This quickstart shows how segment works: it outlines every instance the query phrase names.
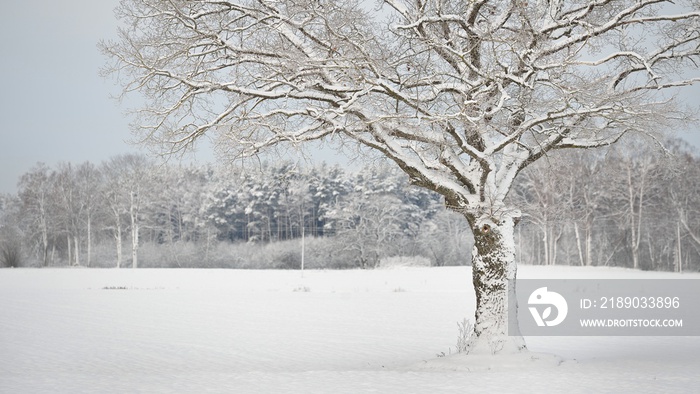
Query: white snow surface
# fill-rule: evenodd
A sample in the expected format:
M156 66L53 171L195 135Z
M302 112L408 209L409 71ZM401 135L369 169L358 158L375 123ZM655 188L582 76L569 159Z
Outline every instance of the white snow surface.
M482 393L579 393L602 392L616 393L697 392L700 388L700 337L527 337L530 354L503 357L454 355L438 357L455 349L459 323L466 317L473 319L474 298L469 267L333 271L284 271L152 269L0 269L0 393ZM520 278L700 278L698 274L657 273L607 268L519 266Z

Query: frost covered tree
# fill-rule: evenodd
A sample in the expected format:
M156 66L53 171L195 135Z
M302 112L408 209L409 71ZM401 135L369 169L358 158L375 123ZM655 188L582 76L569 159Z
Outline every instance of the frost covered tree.
M31 171L23 175L18 183L19 189L18 195L21 202L21 214L25 219L28 239L32 239L31 243L36 245L42 266L49 266L50 259L49 248L51 244L55 245L52 239L55 230L57 221L54 214L53 193L53 177L52 172L44 163L38 163Z
M475 243L472 255L473 281L477 299L472 351L511 352L526 348L521 338L507 334L507 281L516 277L514 228L520 217L519 207L506 205L505 199L518 172L552 151L567 148L590 148L612 144L626 133L644 131L684 115L669 100L678 88L699 81L696 64L700 51L700 2L696 0L570 0L384 0L379 2L315 0L242 0L238 1L122 0L117 12L122 26L118 40L101 44L110 61L104 71L119 78L126 92L141 92L145 105L135 112L138 137L172 153L188 148L206 134L225 155L244 158L284 144L299 144L328 137L370 148L386 157L406 173L413 184L441 193L448 207L463 214L473 232Z
M108 180L103 184L102 196L107 205L113 226L112 227L116 245L117 260L116 264L117 268L121 267L122 255L123 230L128 226L130 230L132 268L138 268L138 251L140 243L140 230L143 223L143 214L144 206L149 203L148 193L157 193L149 188L151 167L147 157L139 155L128 154L114 157L102 165L102 171Z
M402 234L401 227L404 217L403 213L408 211L397 196L387 193L378 192L367 194L358 191L348 195L338 209L330 211L328 215L335 228L336 235L345 249L360 268L376 268L383 256L382 252L389 252L393 255L400 253L400 245L398 241Z
M62 234L66 239L67 259L69 265L80 265L80 256L81 252L80 247L81 219L83 215L83 208L82 199L76 186L77 182L76 172L72 164L68 163L61 163L56 171L53 184L54 190L53 196L55 200L56 206L55 212L60 224L63 229Z
M54 174L53 189L53 197L55 204L54 213L58 221L63 228L63 234L66 238L67 260L70 265L81 265L82 245L86 244L86 266L91 266L93 227L97 205L97 190L100 183L100 173L95 166L88 162L75 166L69 163L60 163Z
M23 258L22 249L22 243L23 237L22 224L23 218L21 212L21 203L19 198L8 195L0 194L0 267L17 267L21 266Z

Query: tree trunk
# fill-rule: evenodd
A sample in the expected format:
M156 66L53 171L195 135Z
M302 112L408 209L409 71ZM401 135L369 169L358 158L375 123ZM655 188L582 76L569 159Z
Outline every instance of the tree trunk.
M139 191L132 191L130 194L130 208L131 230L132 258L132 268L138 268L138 258L139 236L139 195Z
M132 217L131 237L132 245L132 268L138 268L138 258L139 236L139 226L138 222L136 218Z
M120 224L115 232L115 239L116 245L117 259L116 268L121 268L122 254L122 236Z
M88 213L87 222L87 251L86 266L89 267L91 266L91 246L92 248L91 242L92 244L91 235L91 217L90 213Z
M68 233L66 234L67 254L67 265L69 265L70 266L72 262L72 245L70 237L70 233Z
M563 233L562 229L558 227L558 231L557 235L552 237L552 252L551 256L552 260L551 265L556 265L557 263L558 249L559 243L562 237Z
M48 267L49 263L48 256L49 243L48 234L48 226L46 217L46 213L43 196L39 203L40 217L40 223L42 238L43 261L44 267ZM55 240L54 242L54 248L55 246Z
M588 266L592 265L592 230L592 224L591 224L587 226L586 233L586 266Z
M121 218L118 211L115 209L113 210L115 221L115 228L114 233L117 258L116 264L116 268L121 268L122 256L122 233Z
M578 253L579 261L580 266L585 266L586 264L581 243L581 238L578 226L578 222L574 221L574 230L576 241L576 245Z
M43 259L44 267L48 267L49 264L48 255L49 244L48 239L48 229L46 224L43 218L42 219L42 224L41 222L42 228L41 227L42 235L42 241ZM55 247L55 243L54 241L54 245Z
M676 250L677 258L677 270L679 273L682 272L682 257L681 238L680 223L677 223L677 252Z
M642 213L644 201L645 179L646 171L642 173L641 179L639 181L638 213L635 213L635 199L636 195L634 187L632 171L631 167L627 166L628 184L628 193L630 216L630 224L632 243L632 247L633 269L639 269L639 250L641 238L641 233Z
M525 342L519 331L509 333L509 314L508 301L509 297L515 297L515 287L516 269L514 235L514 220L510 217L504 217L497 223L490 219L477 221L473 229L475 242L472 254L472 269L473 283L476 294L476 307L474 329L469 348L469 353L487 354L506 353L515 353L526 350Z
M73 238L74 244L74 264L72 265L79 266L80 266L80 253L79 242L79 238L76 234Z
M545 222L542 229L543 233L543 237L542 239L543 243L544 257L544 265L550 265L550 252L548 234L548 228L546 222Z

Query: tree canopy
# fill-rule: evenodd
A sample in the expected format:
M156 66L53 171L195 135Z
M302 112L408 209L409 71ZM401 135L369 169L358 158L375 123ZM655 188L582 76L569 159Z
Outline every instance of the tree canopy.
M181 150L206 133L214 137L220 150L235 156L253 155L275 144L300 142L336 135L375 149L396 162L416 183L444 194L457 206L491 204L502 201L518 171L555 148L607 146L629 130L647 131L663 119L684 117L668 103L674 88L699 81L697 75L688 75L688 67L696 69L700 38L698 2L638 1L471 1L387 0L374 5L359 1L294 0L198 1L123 0L117 12L123 24L119 40L102 45L114 62L107 72L118 72L128 91L137 90L146 96L146 106L138 111L139 136L169 151Z

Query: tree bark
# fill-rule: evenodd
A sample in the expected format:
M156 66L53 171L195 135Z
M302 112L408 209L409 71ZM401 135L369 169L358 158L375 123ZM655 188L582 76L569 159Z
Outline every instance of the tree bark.
M49 267L48 252L49 247L48 236L48 227L46 217L46 213L43 198L40 201L40 223L42 238L43 262L44 267Z
M680 223L677 223L677 270L680 274L682 271L682 255L681 238Z
M80 266L80 250L79 246L80 242L79 243L79 238L76 234L73 238L74 244L74 264L72 265L79 266Z
M515 353L526 350L526 345L519 331L515 332L509 332L509 312L508 299L515 296L516 263L515 258L514 229L515 224L513 217L506 217L496 221L491 219L479 220L473 228L475 242L472 254L472 276L476 297L476 306L474 330L469 348L469 353L487 354L506 353Z
M138 268L138 259L139 237L139 224L139 194L140 190L137 189L137 191L132 191L130 194L130 208L131 230L132 259L132 268Z
M135 216L132 216L131 221L131 233L132 255L132 268L138 268L138 258L139 236L139 224Z
M115 233L115 237L117 256L117 261L116 268L121 268L122 256L122 236L121 229L122 228L118 227L116 232Z
M72 243L70 237L70 233L68 233L66 234L67 254L67 261L68 265L71 265L72 261Z
M91 220L92 220L90 212L88 212L87 221L87 254L86 265L87 267L91 267L91 250L92 246L91 227Z
M578 250L579 263L581 266L585 266L586 262L584 256L581 243L581 238L578 226L578 222L574 221L574 230L576 242L577 252Z
M121 268L122 256L122 241L121 220L118 211L114 210L115 218L115 232L114 232L116 251L116 257L117 259L116 264L116 268Z

